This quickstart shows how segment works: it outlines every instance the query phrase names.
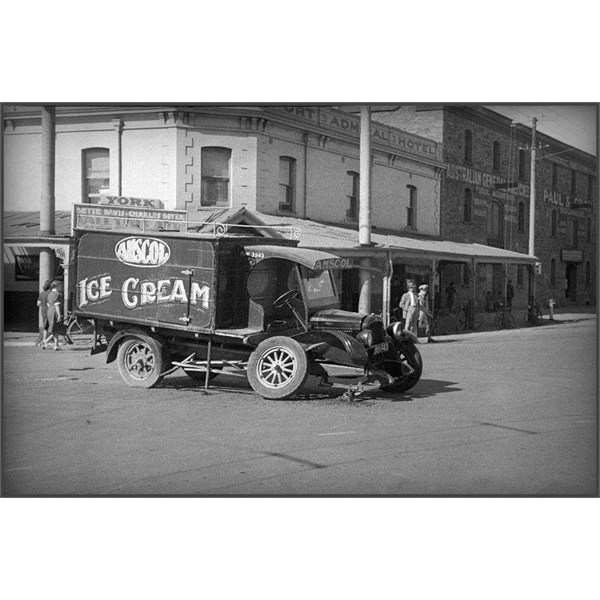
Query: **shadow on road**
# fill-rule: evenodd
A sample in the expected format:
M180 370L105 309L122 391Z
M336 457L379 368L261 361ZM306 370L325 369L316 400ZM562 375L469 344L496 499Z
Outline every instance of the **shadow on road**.
M408 402L437 396L448 393L462 391L456 382L427 379L421 379L415 387L404 393L382 391L376 383L365 387L363 392L353 396L346 393L349 387L356 387L342 381L335 381L336 385L329 387L319 386L316 379L309 379L303 391L292 399L284 400L269 400L261 398L251 388L245 377L223 374L210 382L208 390L204 389L204 382L196 382L191 380L186 376L170 376L161 383L160 388L211 396L217 396L225 394L234 394L252 397L268 402L328 402L335 401L336 403L372 405L374 401L393 402Z

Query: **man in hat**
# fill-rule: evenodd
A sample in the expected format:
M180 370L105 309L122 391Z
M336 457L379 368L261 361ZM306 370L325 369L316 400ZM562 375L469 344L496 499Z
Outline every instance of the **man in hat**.
M418 308L418 298L416 290L416 283L412 280L407 280L408 291L401 298L399 305L402 310L404 322L404 328L416 334L417 330Z
M435 340L431 336L431 323L432 315L429 309L428 287L425 283L419 287L418 302L418 321L421 327L425 328L428 343L435 343Z

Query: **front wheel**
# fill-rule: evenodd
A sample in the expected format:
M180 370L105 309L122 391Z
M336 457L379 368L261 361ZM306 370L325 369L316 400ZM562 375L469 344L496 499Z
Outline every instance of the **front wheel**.
M164 356L165 352L162 344L153 338L143 335L126 337L119 347L117 355L117 363L120 374L124 381L130 386L135 387L150 388L159 383L162 378L161 374L164 369L164 365L168 363Z
M413 343L409 342L399 342L396 347L397 353L396 360L393 361L385 360L383 368L389 375L398 379L395 383L381 387L387 391L398 392L404 392L410 389L416 385L422 375L423 365L421 354Z
M263 397L270 399L282 399L290 397L304 385L308 374L308 358L302 346L294 339L282 336L277 336L267 339L260 343L250 356L247 367L248 380L252 388Z

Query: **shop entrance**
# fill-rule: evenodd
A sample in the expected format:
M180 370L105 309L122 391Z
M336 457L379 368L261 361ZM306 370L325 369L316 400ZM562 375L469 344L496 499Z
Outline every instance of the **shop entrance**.
M576 302L577 296L577 265L573 263L568 263L566 266L565 279L566 281L565 298Z

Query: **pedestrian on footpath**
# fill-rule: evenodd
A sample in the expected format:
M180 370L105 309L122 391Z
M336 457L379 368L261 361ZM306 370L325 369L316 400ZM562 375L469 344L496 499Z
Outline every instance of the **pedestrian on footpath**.
M430 310L429 304L428 285L424 284L419 286L418 303L419 315L418 319L419 325L425 329L428 343L434 343L437 341L432 338L431 323L433 316Z
M43 283L42 291L38 294L37 305L39 308L39 334L35 344L36 347L44 344L48 335L48 330L49 326L48 321L48 308L47 301L51 286L50 280Z
M54 342L53 350L59 350L59 338L62 334L67 342L66 328L62 320L63 313L62 308L63 303L62 282L54 280L52 283L47 299L48 330L49 334L45 340L42 347L45 349L50 342Z
M418 308L418 299L416 289L416 283L412 280L407 280L407 284L408 290L402 297L399 305L402 310L402 314L403 316L405 329L416 334L417 332Z

